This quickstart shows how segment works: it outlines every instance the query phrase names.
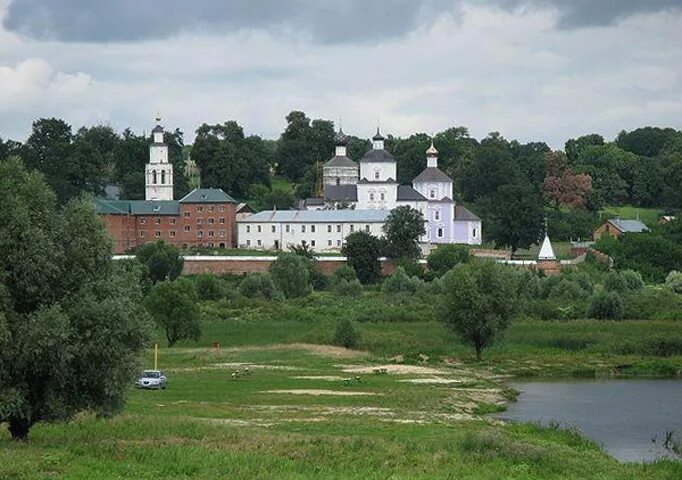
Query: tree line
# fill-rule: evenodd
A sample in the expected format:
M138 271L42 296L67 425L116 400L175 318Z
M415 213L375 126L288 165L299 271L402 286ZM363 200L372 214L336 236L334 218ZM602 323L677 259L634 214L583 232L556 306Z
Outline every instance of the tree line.
M605 206L632 205L642 207L660 207L672 212L682 208L682 132L669 128L646 127L620 133L613 142L593 134L567 140L563 150L554 151L542 142L519 143L494 132L480 140L471 137L466 127L456 126L433 135L433 141L439 152L439 165L455 182L455 200L466 203L483 219L486 240L515 249L524 248L538 241L544 228L544 218L548 217L552 238L587 237L599 221L597 212ZM276 141L246 134L242 126L234 120L212 125L203 124L197 128L194 145L185 149L182 130L165 133L176 175L175 190L178 199L190 189L184 168L188 153L201 170L201 186L221 188L240 200L249 200L256 209L291 208L297 199L315 195L322 164L333 156L335 126L331 120L309 118L303 111L292 111L286 118L286 127ZM20 156L27 167L42 172L62 203L84 192L101 194L105 183L115 183L120 187L122 199L144 198L144 165L148 159L149 135L138 135L128 128L119 134L107 126L82 127L74 133L71 126L62 120L52 118L35 120L31 134L25 143L0 140L0 158ZM384 145L397 161L399 183L408 184L426 165L425 152L432 138L423 132L404 137L388 136ZM348 156L357 162L372 145L367 138L349 136ZM293 186L286 189L272 183L273 175L277 175Z

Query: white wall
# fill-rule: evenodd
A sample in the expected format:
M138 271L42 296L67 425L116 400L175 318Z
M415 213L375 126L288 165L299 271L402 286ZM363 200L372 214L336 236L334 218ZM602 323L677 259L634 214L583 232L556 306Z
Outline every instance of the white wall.
M168 147L164 145L151 145L149 153L149 163L155 164L164 163L168 163Z
M369 181L384 181L391 179L397 182L397 171L396 162L360 162L360 179L365 179Z
M397 184L375 183L363 183L357 185L357 195L358 199L357 206L358 210L370 209L379 210L390 210L395 208L397 204Z
M239 222L238 227L238 248L247 248L271 250L276 248L285 249L290 245L299 245L304 241L316 251L340 250L346 236L354 231L365 230L369 225L369 232L376 236L383 236L382 223L376 222L362 223L257 223Z
M433 199L440 200L445 197L453 200L453 185L449 182L434 182L430 183L414 183L412 187L428 199ZM434 196L430 195L433 191Z

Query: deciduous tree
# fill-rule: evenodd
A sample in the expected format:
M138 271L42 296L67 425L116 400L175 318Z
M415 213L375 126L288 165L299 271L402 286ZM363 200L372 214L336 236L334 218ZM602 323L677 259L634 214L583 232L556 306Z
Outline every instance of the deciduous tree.
M388 253L392 258L405 259L417 259L421 254L421 250L419 246L419 238L426 233L425 226L425 219L421 212L408 206L399 206L390 212L383 227L384 234L387 242Z
M379 260L380 250L380 244L379 239L367 232L363 231L359 231L350 234L346 237L342 252L347 258L348 265L354 269L357 275L358 280L363 284L370 284L375 283L380 279L381 273L381 268Z
M174 346L179 340L199 340L201 335L200 314L198 303L198 296L193 282L185 278L160 282L153 286L144 301L145 306L150 315L165 332L169 347Z

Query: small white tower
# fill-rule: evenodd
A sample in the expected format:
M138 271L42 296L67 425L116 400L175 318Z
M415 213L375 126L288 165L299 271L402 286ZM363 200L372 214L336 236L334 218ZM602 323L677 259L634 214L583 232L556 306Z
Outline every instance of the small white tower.
M152 131L153 135L153 142L150 146L150 158L145 170L145 200L173 200L174 196L173 185L174 185L173 170L173 165L169 162L168 147L164 141L164 130L160 123L162 119L157 115L156 120L157 124Z

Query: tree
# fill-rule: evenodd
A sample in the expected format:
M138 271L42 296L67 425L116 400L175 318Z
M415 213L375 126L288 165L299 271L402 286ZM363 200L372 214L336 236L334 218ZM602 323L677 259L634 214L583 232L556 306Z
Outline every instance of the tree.
M618 293L616 292L603 291L594 295L589 305L586 313L589 318L600 319L618 319L622 318L624 311L624 307L622 299Z
M239 285L239 292L244 296L248 298L262 298L270 300L273 299L280 299L283 295L277 288L274 283L271 275L267 272L260 273L251 273L244 278Z
M394 274L384 280L382 287L383 293L388 296L400 299L408 298L415 294L422 282L419 278L408 275L403 267L397 267Z
M379 239L367 232L363 231L358 231L348 235L342 248L342 253L347 257L347 264L355 270L359 281L363 284L369 284L376 283L379 279L381 275L381 266L379 261L380 249L380 244Z
M492 344L507 329L518 306L518 297L515 272L512 268L489 261L473 261L456 267L443 277L443 287L445 293L442 297L444 323L456 333L462 341L473 346L480 362L483 350Z
M427 257L427 267L431 270L439 277L443 275L460 263L465 263L471 259L470 250L466 246L460 245L444 244L446 245L441 245L431 251Z
M202 300L219 300L225 295L225 287L223 284L222 280L215 275L210 273L204 273L195 277L195 287L198 297Z
M286 116L287 126L285 130L280 137L278 144L277 155L278 172L293 181L297 181L303 177L306 171L312 168L315 161L314 157L314 153L311 149L311 141L312 135L310 123L310 119L306 116L304 112L296 111L292 111Z
M144 304L150 315L165 332L169 347L173 346L180 340L186 339L198 341L201 335L200 314L198 303L198 296L193 282L185 278L180 278L176 280L167 280L154 285L145 299Z
M334 344L347 348L353 348L359 341L360 335L358 330L348 318L344 318L338 322L333 341Z
M648 157L652 158L658 156L666 146L682 136L681 132L671 128L643 127L645 128L639 128L630 132L625 131L621 131L616 140L618 147L642 157Z
M180 255L178 248L173 245L166 244L162 241L157 242L148 243L139 248L136 253L137 258L147 269L149 278L155 283L166 280L174 280L181 274L184 264L184 260Z
M388 254L391 258L406 259L415 259L421 257L421 250L419 246L419 238L426 233L424 217L421 212L408 206L399 206L390 212L384 225L382 228L387 242Z
M583 136L576 139L569 139L565 144L565 152L568 159L571 164L575 164L583 154L584 150L591 146L600 146L605 144L604 138L598 134L592 134Z
M12 439L27 440L30 428L38 422L68 420L80 411L94 411L102 415L113 414L121 408L140 359L140 354L150 338L149 318L141 307L141 269L122 268L112 258L112 245L90 202L73 201L59 210L56 197L40 174L26 171L18 160L0 161L0 195L3 199L3 207L0 211L0 299L0 423L7 422Z
M286 298L295 298L307 295L311 292L312 288L310 282L310 261L302 256L292 253L280 253L276 260L272 263L269 270L275 284L280 291L284 294Z
M114 169L114 176L115 180L121 189L121 197L126 199L139 200L145 198L145 181L144 177L145 165L149 158L148 139L142 135L137 135L129 129L125 129L114 151L115 164Z
M550 152L546 154L547 170L547 175L544 180L543 185L543 189L544 195L554 203L556 210L563 206L576 209L583 209L587 207L588 195L592 187L592 178L587 174L578 174L574 173L568 164L568 160L562 152Z

